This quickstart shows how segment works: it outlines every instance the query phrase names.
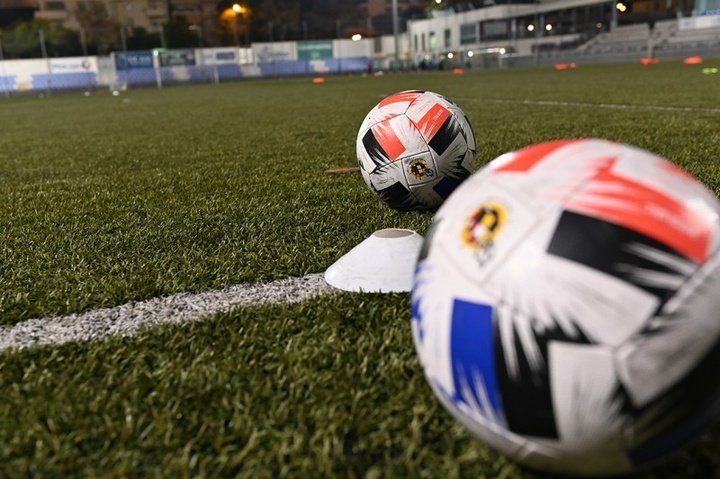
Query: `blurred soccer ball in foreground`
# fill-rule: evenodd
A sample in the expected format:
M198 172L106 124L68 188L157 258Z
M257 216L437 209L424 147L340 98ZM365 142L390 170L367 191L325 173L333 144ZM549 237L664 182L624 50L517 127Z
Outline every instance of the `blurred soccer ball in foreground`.
M385 98L368 113L361 125L356 142L357 155L361 173L368 187L392 207L399 210L425 210L437 208L473 170L476 151L474 135L465 114L450 100L432 92L406 91Z
M551 471L594 475L624 472L655 461L691 439L711 423L720 411L720 220L720 203L711 192L678 167L644 150L600 140L576 140L541 144L502 156L467 180L440 208L428 232L417 266L412 296L412 326L416 349L428 380L437 396L456 419L487 443L528 466Z

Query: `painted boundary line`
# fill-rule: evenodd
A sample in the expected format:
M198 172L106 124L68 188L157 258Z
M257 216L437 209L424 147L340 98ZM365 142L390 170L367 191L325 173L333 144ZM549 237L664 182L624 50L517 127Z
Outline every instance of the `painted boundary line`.
M690 107L674 106L652 105L600 103L544 100L522 100L504 99L482 98L457 98L458 101L504 104L531 105L532 106L554 106L559 107L582 108L614 109L625 110L642 110L661 111L684 112L707 113L720 113L720 108Z
M110 308L99 309L71 315L30 319L9 327L0 327L0 351L11 349L22 349L37 345L60 345L68 342L97 341L113 336L129 337L143 329L162 324L177 324L201 319L237 308L265 304L295 303L334 291L325 281L323 274L312 274L303 277L283 279L264 283L236 285L225 289L198 293L184 293L138 302L133 302Z

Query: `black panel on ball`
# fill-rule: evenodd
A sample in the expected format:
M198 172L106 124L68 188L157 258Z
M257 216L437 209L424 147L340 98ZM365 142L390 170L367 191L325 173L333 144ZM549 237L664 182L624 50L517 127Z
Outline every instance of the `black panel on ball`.
M393 208L402 211L408 211L413 210L426 209L402 183L396 181L391 187L376 191L380 198Z
M634 417L637 425L642 425L636 433L638 435L650 434L652 438L629 451L629 456L635 465L650 463L686 445L702 433L720 417L720 383L715 379L720 369L720 342L719 340L694 369L677 384L658 399L640 410L635 410L629 406L629 400L625 401L626 408L624 412Z
M387 164L390 160L388 155L373 134L372 129L368 129L362 140L363 146L370 157L377 167Z
M428 143L429 146L441 157L458 136L462 134L462 126L456 121L452 115L450 115Z
M506 358L511 356L512 351L506 351L500 339L497 319L495 325L494 338L495 360L497 365L498 383L503 401L503 407L508 429L516 434L547 439L558 439L558 435L550 385L550 373L547 368L548 360L548 344L553 341L581 344L590 344L589 340L578 331L576 337L570 337L558 328L538 333L534 331L534 337L545 364L535 369L531 366L517 332L513 331L514 341L513 348L517 357L518 371L514 377L507 367Z
M675 294L675 290L652 286L637 281L627 267L637 268L647 271L677 275L682 274L665 265L632 253L630 247L639 245L674 256L681 261L689 262L691 260L654 239L619 225L596 218L565 210L561 216L548 248L547 253L573 261L622 280L648 292L660 300L660 307ZM624 269L617 266L623 265Z

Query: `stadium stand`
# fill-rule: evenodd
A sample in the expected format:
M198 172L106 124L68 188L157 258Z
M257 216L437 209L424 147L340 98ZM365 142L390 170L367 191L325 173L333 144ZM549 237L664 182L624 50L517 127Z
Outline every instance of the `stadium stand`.
M610 31L601 33L596 36L578 48L578 52L596 53L596 54L619 53L644 52L648 50L648 44L652 37L647 23L617 27Z

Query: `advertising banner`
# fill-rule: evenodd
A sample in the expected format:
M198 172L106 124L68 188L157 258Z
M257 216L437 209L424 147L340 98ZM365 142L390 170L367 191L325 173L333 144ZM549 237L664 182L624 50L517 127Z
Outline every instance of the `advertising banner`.
M96 57L70 57L68 58L56 58L50 59L50 67L53 73L77 73L98 72Z
M134 51L132 52L127 52L115 53L115 62L117 70L125 70L146 68L153 69L153 51Z
M181 49L179 50L158 50L159 56L160 66L195 66L195 53L193 49Z
M272 43L255 43L252 45L252 49L254 57L257 62L281 61L290 60L297 60L297 42L274 42Z
M298 59L303 60L316 60L333 58L333 44L332 40L324 40L320 41L304 41L298 42L297 49Z

